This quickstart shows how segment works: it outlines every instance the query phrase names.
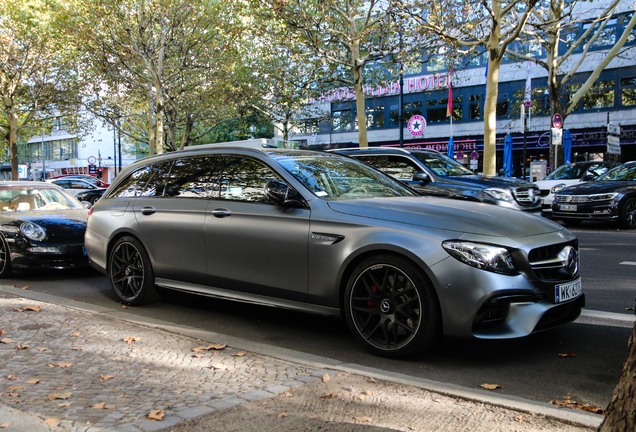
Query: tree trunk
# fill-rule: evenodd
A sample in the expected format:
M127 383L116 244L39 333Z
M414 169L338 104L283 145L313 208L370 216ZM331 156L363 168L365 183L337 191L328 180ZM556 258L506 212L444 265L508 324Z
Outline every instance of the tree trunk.
M18 120L14 109L12 107L8 112L9 134L9 152L10 156L11 176L11 180L18 180L18 159L17 136Z
M614 391L612 399L606 411L606 415L599 429L600 432L629 432L636 431L636 325L635 323L629 343L628 356L623 368L623 371L619 381Z
M487 83L486 92L486 101L484 101L484 149L483 174L492 176L496 175L496 110L498 94L498 88L500 61L498 57L494 58L490 55L488 65Z

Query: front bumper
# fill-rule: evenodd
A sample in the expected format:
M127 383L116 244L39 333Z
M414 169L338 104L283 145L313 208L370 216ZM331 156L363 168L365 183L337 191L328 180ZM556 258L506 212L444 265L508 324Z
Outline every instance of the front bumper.
M69 245L53 246L49 245L43 248L38 246L26 245L18 247L13 247L16 245L10 245L11 249L11 263L12 267L21 269L30 268L55 269L56 270L82 268L88 267L88 260L84 252L83 245Z

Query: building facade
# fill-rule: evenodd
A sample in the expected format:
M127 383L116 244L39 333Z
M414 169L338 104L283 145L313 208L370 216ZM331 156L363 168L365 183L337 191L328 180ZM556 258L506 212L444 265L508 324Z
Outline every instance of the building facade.
M497 106L497 168L502 168L504 139L508 133L512 137L514 174L519 176L532 160L545 160L548 171L551 163L549 159L554 114L561 115L563 133L566 129L571 137L571 160L610 158L625 161L636 159L636 33L632 32L622 54L613 59L600 75L594 87L568 116L550 112L547 85L547 71L534 63L514 61L511 57L503 62L500 70ZM483 103L485 96L487 57L483 54L469 58L452 72L443 67L445 59L432 57L423 63L421 71L404 74L402 90L403 130L399 129L400 95L399 81L366 89L366 114L369 146L384 146L424 147L447 152L449 137L453 137L455 158L472 169L481 171L483 154ZM341 88L324 95L316 103L325 115L321 118L309 119L290 136L304 148L324 148L358 146L355 100L352 89ZM616 43L634 12L625 1L622 8L604 28L566 88L562 89L564 99L574 93ZM569 34L563 35L562 51L568 49L568 41L574 40L591 25L593 16L605 2L601 0L589 5L589 20L569 29ZM533 58L546 57L538 45L530 48ZM449 82L452 82L452 117L446 116L449 105ZM583 47L571 59L572 64L583 56ZM529 107L523 106L529 90ZM556 146L556 152L562 151L562 147Z

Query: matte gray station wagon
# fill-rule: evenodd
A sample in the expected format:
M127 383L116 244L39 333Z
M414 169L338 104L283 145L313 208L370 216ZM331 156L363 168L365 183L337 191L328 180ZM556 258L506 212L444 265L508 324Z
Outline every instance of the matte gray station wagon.
M90 264L106 274L119 300L126 305L139 305L159 300L162 289L186 291L220 298L322 314L344 316L353 334L371 351L386 357L413 356L433 347L441 335L493 339L521 337L575 320L584 304L579 268L578 242L574 235L558 224L534 215L487 204L420 196L397 180L353 159L330 153L295 150L234 148L208 145L142 159L122 170L101 200L91 208L85 242Z

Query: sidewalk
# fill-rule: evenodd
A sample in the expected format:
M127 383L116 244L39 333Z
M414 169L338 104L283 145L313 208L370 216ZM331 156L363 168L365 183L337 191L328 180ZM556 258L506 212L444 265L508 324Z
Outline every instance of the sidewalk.
M137 322L140 318L131 313L130 320L112 319L103 311L81 304L62 306L48 303L46 295L0 286L0 430L33 432L46 431L173 431L184 432L213 431L366 431L591 431L601 423L601 416L551 406L517 398L501 398L492 392L477 390L344 364L337 364L329 360L224 337L218 334L175 328L158 328L157 323Z

